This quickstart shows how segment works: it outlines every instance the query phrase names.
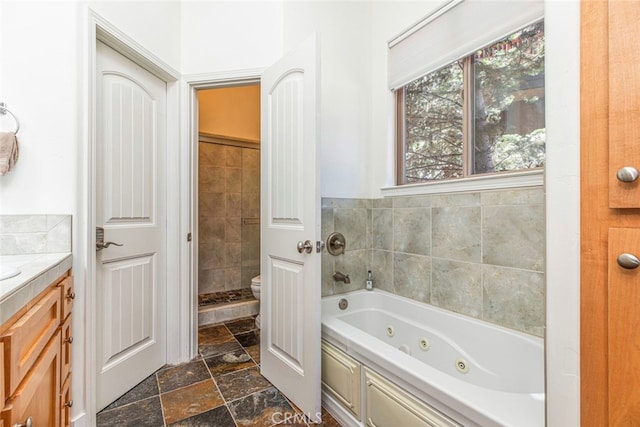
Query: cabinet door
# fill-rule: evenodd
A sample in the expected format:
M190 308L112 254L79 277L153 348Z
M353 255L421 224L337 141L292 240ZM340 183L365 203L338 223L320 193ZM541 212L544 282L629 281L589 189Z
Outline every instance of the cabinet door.
M61 390L60 399L60 427L70 427L71 423L71 408L73 405L73 401L71 397L71 376L68 376L64 382Z
M13 324L1 338L5 347L8 368L5 374L8 387L5 391L5 396L11 396L25 376L32 367L40 353L60 324L60 292L58 288L51 288L37 303Z
M437 411L416 399L384 378L372 371L365 368L366 388L366 427L396 427L401 426L424 427L461 427L460 425Z
M10 398L2 412L2 417L8 426L25 423L28 418L32 418L32 425L37 426L58 427L60 420L60 406L59 402L60 384L60 356L61 334L59 330L49 342L36 362L16 391Z
M62 311L61 319L64 319L70 314L75 296L73 285L73 276L68 276L61 282L58 285L61 291Z
M609 328L608 343L609 365L609 407L610 425L640 425L640 357L640 350L637 345L640 341L640 311L638 307L640 303L640 268L630 269L621 267L617 260L620 254L633 254L640 257L640 229L618 228L609 228L609 279L608 324Z
M326 342L322 340L322 383L324 390L335 398L355 415L356 419L360 420L360 402L361 364Z
M61 380L64 382L70 372L71 362L71 347L73 340L71 325L72 325L72 316L68 316L64 322L61 329L62 340L61 345Z
M640 178L630 182L620 181L617 177L618 170L625 167L632 167L640 171L640 77L640 32L637 28L640 21L640 9L636 1L610 1L609 6L609 208L640 208Z
M0 407L3 407L5 402L5 396L4 392L5 388L5 377L4 373L5 369L4 358L4 345L2 341L0 341Z

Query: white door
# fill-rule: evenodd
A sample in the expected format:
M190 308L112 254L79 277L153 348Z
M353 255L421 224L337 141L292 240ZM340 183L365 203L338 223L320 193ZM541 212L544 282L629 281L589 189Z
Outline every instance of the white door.
M316 243L320 238L320 198L317 161L318 129L315 118L319 110L319 83L318 50L315 36L263 73L261 84L262 158L262 181L261 316L262 321L261 344L261 372L268 379L312 419L319 421L321 405L320 377L321 373L320 351L321 313L320 253L316 253ZM310 253L297 251L297 244L308 240L312 246Z
M99 42L97 46L96 119L97 138L96 155L96 226L104 228L104 241L115 242L123 246L111 245L97 252L96 273L96 330L94 335L98 370L96 380L97 393L96 402L98 411L126 392L166 363L166 179L165 168L166 136L166 83L104 44Z

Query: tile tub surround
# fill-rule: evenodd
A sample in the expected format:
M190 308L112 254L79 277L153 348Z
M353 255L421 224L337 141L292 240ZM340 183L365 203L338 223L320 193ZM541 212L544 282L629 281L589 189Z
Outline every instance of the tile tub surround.
M322 236L324 240L333 231L343 232L347 241L345 254L334 258L324 250L322 258L322 295L326 296L363 288L367 270L372 269L375 287L409 298L537 336L544 336L545 289L544 266L545 234L544 191L542 187L492 191L374 199L346 199L326 198L322 199ZM336 270L351 275L350 285L332 281L332 273Z
M71 252L71 215L0 215L0 255L11 255Z

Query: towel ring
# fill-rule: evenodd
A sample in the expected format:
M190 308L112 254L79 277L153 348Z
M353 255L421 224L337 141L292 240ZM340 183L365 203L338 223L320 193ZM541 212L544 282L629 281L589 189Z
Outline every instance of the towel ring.
M4 102L0 102L0 115L6 115L7 113L12 116L16 124L16 129L13 134L17 134L20 128L20 124L17 118L11 111L6 108L6 104Z

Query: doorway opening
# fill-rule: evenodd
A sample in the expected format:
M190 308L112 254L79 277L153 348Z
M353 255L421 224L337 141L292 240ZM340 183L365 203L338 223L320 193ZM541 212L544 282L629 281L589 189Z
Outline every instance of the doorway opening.
M196 92L198 105L197 180L197 259L198 327L258 315L259 301L254 297L260 273L260 84L249 84L201 89Z

